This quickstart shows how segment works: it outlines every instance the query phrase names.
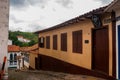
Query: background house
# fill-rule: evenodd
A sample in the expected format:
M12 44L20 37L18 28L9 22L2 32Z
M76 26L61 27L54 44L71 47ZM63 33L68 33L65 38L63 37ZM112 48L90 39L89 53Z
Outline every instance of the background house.
M9 14L9 0L0 0L0 65L1 63L0 67L2 66L4 57L7 56L7 50L8 36L8 28ZM8 63L6 61L5 67L5 71L7 71L7 67L8 68L6 64ZM2 69L0 69L0 70L1 70Z
M30 40L25 38L22 36L17 36L17 37L19 41L27 43L31 41Z
M8 67L11 68L15 68L19 69L23 67L23 62L20 50L20 47L18 46L12 45L8 45Z

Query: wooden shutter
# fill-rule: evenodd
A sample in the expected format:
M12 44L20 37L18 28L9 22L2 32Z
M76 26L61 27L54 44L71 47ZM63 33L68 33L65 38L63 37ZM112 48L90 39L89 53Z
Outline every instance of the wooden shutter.
M57 50L57 35L53 35L53 49L56 50Z
M49 49L50 49L50 36L46 36L46 48Z
M78 38L77 43L77 53L82 53L82 30L81 30L77 32L77 40Z
M67 51L67 33L62 33L61 36L61 50L63 51Z
M78 30L80 31L75 31L72 33L73 39L73 52L78 53L82 53L82 30Z
M73 39L73 52L77 52L77 33L75 32L72 33Z
M39 48L41 46L40 41L41 43L41 38L39 38Z

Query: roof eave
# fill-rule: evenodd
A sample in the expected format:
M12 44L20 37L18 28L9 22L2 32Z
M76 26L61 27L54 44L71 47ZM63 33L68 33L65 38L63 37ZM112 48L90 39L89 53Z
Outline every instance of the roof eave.
M42 30L34 32L36 34L38 34L44 32L49 31L63 27L67 25L71 25L72 24L77 23L86 19L91 18L92 15L95 14L100 14L104 13L104 9L108 6L104 6L106 7L102 7L100 8L89 12L79 16L67 21L52 27Z
M118 1L119 0L114 0L114 1L110 3L106 9L105 8L104 12L111 12L112 10L112 6L114 6Z

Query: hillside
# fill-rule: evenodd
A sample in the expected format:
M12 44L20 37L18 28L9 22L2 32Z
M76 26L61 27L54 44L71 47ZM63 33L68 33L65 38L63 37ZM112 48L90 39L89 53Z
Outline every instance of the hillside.
M12 40L14 45L17 45L22 47L27 46L31 46L37 43L38 41L37 35L30 32L26 32L14 31L15 32L9 31L9 39ZM18 41L17 36L22 36L27 39L32 40L28 43L26 43Z

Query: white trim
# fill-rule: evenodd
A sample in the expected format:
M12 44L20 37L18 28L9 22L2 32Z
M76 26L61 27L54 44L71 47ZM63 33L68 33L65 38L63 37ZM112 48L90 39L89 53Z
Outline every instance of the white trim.
M116 76L118 80L118 74L119 76L118 71L118 48L119 50L118 45L118 26L120 26L120 21L116 21ZM119 65L119 67L120 67L120 66Z
M116 25L116 76L118 80L118 25Z

